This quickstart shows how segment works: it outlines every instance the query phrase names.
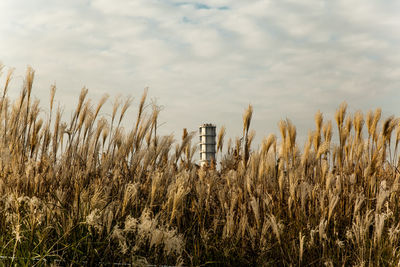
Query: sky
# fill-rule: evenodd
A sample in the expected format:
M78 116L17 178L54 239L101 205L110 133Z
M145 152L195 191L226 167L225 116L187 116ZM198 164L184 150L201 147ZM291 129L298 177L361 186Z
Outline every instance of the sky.
M263 137L273 133L278 134L278 121L288 118L296 125L299 141L304 143L309 130L314 129L314 115L319 109L324 115L324 119L334 121L334 112L344 100L348 103L350 113L360 110L366 112L381 106L384 116L400 116L400 1L342 0L334 1L306 0L280 1L250 0L243 1L213 0L198 1L158 0L0 0L0 62L8 68L16 68L9 96L17 98L28 65L35 69L34 95L46 106L51 85L57 85L56 101L64 108L64 116L68 121L78 100L79 93L84 86L89 89L89 97L95 102L107 93L110 97L104 113L110 112L113 100L118 96L132 96L134 100L124 124L129 130L134 124L137 106L144 89L149 87L148 97L162 106L159 131L163 134L174 133L178 141L184 128L196 132L201 123L214 123L219 127L225 124L228 137L240 136L242 132L242 115L249 104L253 105L254 110L251 128L256 131L255 143L260 143ZM0 79L2 87L4 75Z

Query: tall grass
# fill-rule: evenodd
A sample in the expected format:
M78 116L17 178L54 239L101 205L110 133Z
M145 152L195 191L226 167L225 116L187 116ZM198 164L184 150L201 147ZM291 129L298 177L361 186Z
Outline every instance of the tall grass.
M137 116L132 129L124 129L121 123L132 100L115 100L111 117L102 117L100 111L107 99L107 95L94 105L87 97L88 90L83 88L70 122L63 122L61 108L54 108L55 86L50 91L50 113L43 118L39 102L32 97L34 70L28 69L19 99L13 100L8 99L7 91L12 72L7 75L0 104L0 262L9 265L107 265L113 262L139 264L176 264L193 265L208 264L277 266L282 265L328 265L383 266L398 265L400 260L399 159L397 155L400 128L398 118L390 117L381 121L381 110L347 115L347 104L341 104L335 116L338 132L338 145L332 142L332 121L324 121L322 112L317 112L315 119L316 129L310 132L303 150L296 141L296 128L290 120L280 121L279 126L281 138L272 134L263 140L258 150L252 150L251 145L254 135L250 124L253 110L250 105L243 115L243 136L235 141L229 140L223 155L225 128L221 129L218 139L218 148L221 160L219 167L199 168L192 159L197 147L192 140L194 134L185 131L180 142L172 136L158 136L157 131L160 108L155 105L146 105L146 91L139 102Z

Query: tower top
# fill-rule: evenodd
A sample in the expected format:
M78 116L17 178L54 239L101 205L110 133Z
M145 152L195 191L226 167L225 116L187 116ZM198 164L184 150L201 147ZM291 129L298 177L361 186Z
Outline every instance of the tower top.
M205 123L199 126L202 127L215 127L217 126L211 123Z

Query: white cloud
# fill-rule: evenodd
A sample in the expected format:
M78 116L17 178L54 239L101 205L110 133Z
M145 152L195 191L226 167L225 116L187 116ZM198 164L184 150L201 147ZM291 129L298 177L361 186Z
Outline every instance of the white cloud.
M83 85L88 86L94 99L105 92L113 95L130 94L139 98L144 87L149 86L151 96L158 98L158 102L165 106L162 117L166 123L162 128L165 133L173 131L179 135L183 127L196 130L197 125L205 121L213 121L219 125L226 124L232 135L241 133L241 114L248 103L255 105L254 122L258 140L268 131L275 132L278 120L289 116L299 128L299 136L306 136L309 127L313 127L313 117L316 109L331 115L344 99L356 109L374 107L379 95L379 102L392 111L398 111L391 98L400 86L400 16L400 4L395 1L300 1L228 1L224 0L190 1L125 0L55 1L2 0L0 4L0 61L17 69L20 81L28 63L37 70L36 94L47 102L48 87L55 81L59 87L58 96L66 106L66 111L73 106Z

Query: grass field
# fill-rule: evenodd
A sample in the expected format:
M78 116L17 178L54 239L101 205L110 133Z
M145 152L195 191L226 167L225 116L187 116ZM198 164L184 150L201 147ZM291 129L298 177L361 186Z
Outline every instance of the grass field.
M157 135L159 107L146 104L146 91L137 107L137 114L133 129L125 129L120 125L132 101L115 102L112 113L107 118L98 115L107 98L94 105L86 98L88 91L84 88L79 97L79 102L69 122L62 121L61 110L54 107L55 87L50 92L49 115L42 112L38 101L32 98L33 69L28 69L19 99L13 100L7 97L8 82L12 74L5 73L6 81L0 102L0 261L6 265L30 266L35 265L109 265L113 262L140 264L198 265L325 266L392 266L400 263L400 190L397 149L400 138L399 120L394 117L381 119L381 109L365 113L346 114L346 103L341 104L332 122L325 120L319 111L315 116L315 129L311 130L306 145L296 143L296 128L290 120L279 122L280 137L273 135L264 138L258 150L251 150L254 133L251 129L252 106L248 108L243 117L243 136L224 142L224 127L218 135L218 167L198 168L193 158L197 148L193 133L184 133L182 137L162 136ZM337 143L332 142L333 127L337 127Z

